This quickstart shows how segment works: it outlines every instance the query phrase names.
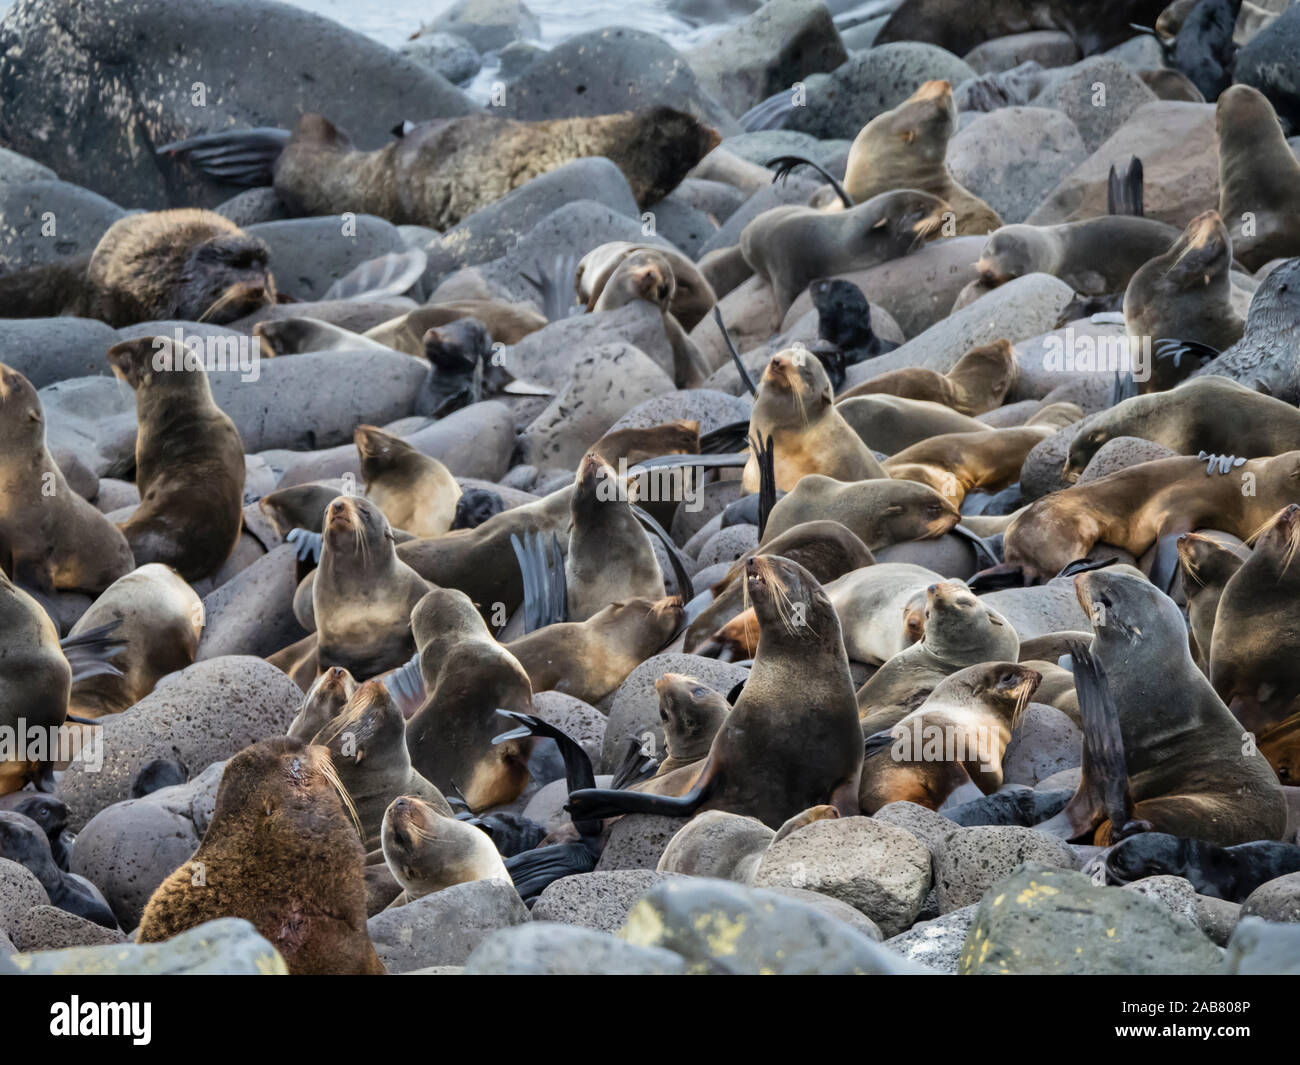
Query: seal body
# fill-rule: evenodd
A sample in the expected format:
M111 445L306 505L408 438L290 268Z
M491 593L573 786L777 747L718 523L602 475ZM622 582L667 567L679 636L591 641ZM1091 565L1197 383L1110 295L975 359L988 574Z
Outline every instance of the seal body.
M1300 255L1300 164L1291 151L1272 105L1262 93L1247 85L1233 85L1220 95L1215 109L1219 152L1219 213L1230 230L1234 256L1253 272L1271 260Z
M393 904L400 905L455 884L487 879L512 882L496 846L486 832L474 825L457 820L454 816L415 796L403 796L394 800L384 813L382 829L383 855L389 869L403 890Z
M372 426L362 425L354 431L354 440L360 456L366 496L380 507L391 525L419 537L436 537L450 530L462 491L455 479L441 462L420 452L400 438Z

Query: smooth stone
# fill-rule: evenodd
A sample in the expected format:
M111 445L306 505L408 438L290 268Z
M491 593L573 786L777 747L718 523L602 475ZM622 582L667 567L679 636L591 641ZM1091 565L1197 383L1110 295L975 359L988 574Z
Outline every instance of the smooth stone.
M466 962L465 973L469 975L679 975L685 973L685 962L678 954L659 948L635 946L606 933L570 925L532 920L525 924L493 932L479 944Z
M434 965L459 965L464 963L488 934L499 929L522 924L529 920L529 912L512 885L500 880L480 880L456 884L397 907L384 910L369 919L367 925L371 941L389 974L398 974Z

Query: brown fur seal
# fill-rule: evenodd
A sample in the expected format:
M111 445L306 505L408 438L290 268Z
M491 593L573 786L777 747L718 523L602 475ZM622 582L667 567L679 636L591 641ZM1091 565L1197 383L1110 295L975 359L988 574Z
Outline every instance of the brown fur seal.
M1004 226L990 235L975 266L984 289L995 287L1037 271L1056 276L1084 295L1102 295L1123 292L1135 272L1149 260L1166 252L1179 236L1177 228L1153 219L1130 215L1109 215L1051 226L1020 224Z
M319 114L304 114L274 169L274 188L282 200L301 214L335 214L347 211L374 214L395 224L416 224L444 230L534 178L582 157L603 156L615 163L627 179L639 207L662 200L719 140L718 134L689 115L663 106L618 114L524 123L483 113L423 123L399 139L371 153L354 151L348 136Z
M46 446L44 413L36 391L23 374L0 363L0 568L17 582L40 592L62 589L98 594L134 568L131 549L119 530L96 508L71 489Z
M927 484L959 507L969 492L976 491L995 492L1016 482L1028 453L1039 443L1057 432L1053 426L1022 426L936 436L900 451L882 464L889 477Z
M674 248L661 245L612 242L599 246L586 254L579 262L574 281L578 297L589 311L595 308L607 284L624 259L640 251L653 251L665 257L671 266L674 283L668 309L684 330L689 332L709 313L718 300L714 291L693 261Z
M803 478L773 507L760 544L767 545L784 532L805 522L828 519L839 522L856 534L870 550L875 551L890 544L942 536L961 520L955 505L928 486L889 478L843 482L816 473Z
M351 674L344 667L335 666L321 672L308 689L287 732L290 738L310 742L333 719L340 713L357 689L357 685Z
M1049 579L1070 562L1085 556L1101 541L1140 557L1160 538L1201 528L1217 528L1243 539L1256 532L1280 507L1300 493L1300 450L1273 457L1253 459L1225 474L1207 474L1205 461L1190 457L1167 458L1138 464L1083 485L1077 485L1039 499L1017 514L1004 533L1004 554L1008 565L1020 565L1027 579Z
M1010 662L990 662L967 667L938 682L922 705L882 733L867 738L860 797L863 813L872 814L889 802L908 801L935 810L968 778L987 796L997 790L1003 783L1002 760L1007 746L1042 678L1038 671Z
M571 793L569 808L575 819L609 816L630 811L686 816L705 809L718 809L755 817L774 829L809 807L830 803L843 815L856 815L863 748L849 668L835 613L817 581L803 567L777 556L759 555L746 561L746 585L760 623L759 645L749 677L697 773L692 765L640 787L673 787L683 775L689 777L679 798L634 791L579 790Z
M1233 85L1219 96L1216 107L1219 159L1219 213L1230 231L1232 252L1252 272L1272 260L1300 255L1300 166L1290 148L1270 102L1259 90L1246 85Z
M970 417L1000 407L1016 377L1016 360L1014 351L1008 339L1000 339L990 344L971 347L946 374L918 367L888 371L851 388L839 395L840 402L855 397L884 393L909 399L939 403Z
M669 672L655 682L658 701L659 718L664 731L665 755L656 772L659 776L701 761L707 756L717 733L722 726L731 708L724 695L706 686L695 677Z
M561 691L593 705L614 691L640 663L663 649L680 625L683 616L682 601L675 596L658 599L636 598L610 603L583 622L567 622L548 625L504 645L526 670L533 691Z
M1268 729L1258 737L1258 748L1275 771L1281 784L1288 787L1295 787L1300 779L1300 713Z
M488 299L464 299L433 303L413 310L401 316L367 330L363 336L405 353L422 357L425 352L424 338L429 329L443 326L463 318L472 317L482 322L493 340L511 346L546 325L547 319L528 304Z
M1016 662L1019 654L1019 637L1002 615L969 591L961 580L932 583L926 590L923 639L892 656L856 693L864 730L869 734L888 729L922 703L939 681L962 668L984 662L997 661Z
M1178 538L1177 545L1188 614L1190 650L1196 663L1208 677L1212 635L1218 606L1227 582L1240 568L1245 560L1242 553L1212 537L1188 532Z
M474 812L517 799L529 780L528 759L533 744L530 738L494 745L491 740L505 729L497 708L531 713L531 691L528 676L517 659L494 640L472 602L460 591L437 588L422 598L411 613L411 625L420 656L420 671L427 695L408 722L407 739L413 767L442 791L456 790Z
M403 890L392 905L401 905L455 884L488 879L512 882L496 846L486 832L474 825L457 820L452 814L416 796L403 796L394 800L382 818L382 848L386 863Z
M343 788L354 804L366 850L371 851L380 846L380 836L385 812L394 799L403 795L416 796L449 817L453 812L439 790L411 767L406 740L406 721L382 683L368 681L357 688L341 711L318 732L312 742L326 747Z
M4 650L0 660L0 723L10 736L26 735L23 730L59 728L64 722L68 707L72 670L60 646L58 633L49 617L37 602L0 571L0 628L4 641ZM27 782L39 780L48 770L38 762L8 757L0 763L0 796L21 790Z
M1232 263L1232 249L1227 230L1217 211L1207 211L1194 218L1168 251L1151 259L1135 272L1125 291L1123 304L1126 332L1130 338L1171 339L1200 342L1223 352L1241 338L1245 323L1232 306L1230 271Z
M805 348L788 348L771 357L763 374L750 419L749 434L765 444L771 436L777 490L790 492L806 474L818 474L848 482L886 476L879 463L834 406L832 385L820 360ZM758 458L751 452L742 476L742 488L748 493L760 490Z
M1196 377L1169 391L1133 397L1087 420L1073 439L1063 474L1067 481L1076 481L1098 450L1110 439L1127 435L1149 440L1188 456L1202 452L1251 458L1277 455L1300 447L1300 411L1290 404L1263 394L1223 376Z
M1300 505L1292 503L1280 510L1256 536L1251 554L1225 584L1214 619L1209 656L1209 677L1220 697L1245 728L1257 734L1300 712L1300 672L1296 670L1297 628L1292 619L1300 586L1300 565L1293 565L1300 542Z
M619 497L624 487L617 474L593 452L588 452L580 465L571 498L572 521L564 567L569 619L578 622L586 620L611 603L636 598L661 599L665 592L663 573L648 535L636 517L628 499Z
M902 104L873 118L858 134L850 149L843 186L854 202L860 204L881 193L896 189L916 189L937 197L949 204L955 215L955 235L986 234L1002 226L1002 220L989 205L958 183L949 172L945 160L948 143L956 128L956 109L950 84L945 81L927 81Z
M158 561L174 568L189 582L213 575L229 557L240 535L246 465L241 438L232 420L216 405L202 360L168 338L130 340L110 348L107 357L114 374L135 389L139 430L136 443L136 481L142 503L121 527L138 565Z
M1228 845L1263 839L1280 839L1287 826L1287 804L1276 776L1264 757L1243 747L1243 730L1190 657L1183 618L1175 603L1138 574L1103 568L1074 578L1081 605L1093 616L1094 638L1091 655L1104 672L1101 696L1122 742L1128 786L1122 825L1111 822L1115 781L1102 781L1085 754L1083 781L1065 809L1038 830L1105 846L1140 828ZM1083 684L1076 661L1076 685Z
M0 277L0 317L32 317L68 315L101 319L116 329L146 321L181 320L228 324L276 301L276 289L269 267L269 249L262 241L247 234L221 215L200 209L177 209L128 215L109 226L90 256L67 259Z
M609 466L615 467L622 458L630 468L647 459L667 454L698 454L700 443L699 422L691 419L678 419L648 427L631 427L608 432L593 445L591 451Z
M423 454L402 439L373 426L361 425L354 431L354 442L358 450L366 497L379 506L391 525L419 537L436 537L449 531L454 520L461 490L454 477L438 459Z
M987 424L962 414L945 405L931 401L908 399L882 393L841 398L836 405L839 412L871 450L892 454L920 441L945 433L979 431L988 428Z
M327 484L310 482L273 491L258 501L258 507L271 523L281 539L285 538L295 527L319 533L323 529L325 509L339 494L338 488Z
M864 269L907 254L938 234L951 206L938 196L912 188L898 188L882 192L846 211L826 213L806 206L784 205L761 213L742 230L739 243L743 257L752 270L772 286L781 315L814 280Z
M359 497L339 496L327 508L320 559L311 593L316 627L315 640L317 672L338 665L347 669L360 681L406 663L417 648L411 629L411 611L431 586L395 555L392 531L382 512L373 502Z
M93 717L125 711L152 692L160 679L193 664L204 622L203 603L191 587L170 568L157 563L145 565L119 579L104 592L69 631L72 638L106 624L118 623L111 635L126 642L123 649L111 662L121 675L101 673L77 681L72 690L68 708L77 717Z
M247 920L280 952L292 974L382 974L384 970L367 933L362 846L326 749L284 737L260 741L235 755L225 766L211 821L195 856L171 873L155 891L145 906L137 936L139 943L161 942L209 920L234 916Z
M592 309L596 312L614 310L637 300L649 301L661 310L664 328L673 354L673 379L679 388L699 387L713 370L671 310L676 286L674 270L668 257L656 249L646 248L632 253L622 259L607 280Z

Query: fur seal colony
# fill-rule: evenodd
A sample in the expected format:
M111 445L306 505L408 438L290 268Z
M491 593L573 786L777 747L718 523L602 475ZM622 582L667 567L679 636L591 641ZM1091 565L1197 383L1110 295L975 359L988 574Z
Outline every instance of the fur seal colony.
M268 66L219 72L222 108L171 110L179 72L131 78L133 95L84 114L21 63L41 46L32 20L70 0L29 0L0 18L0 349L0 966L65 966L63 949L175 951L181 970L372 974L426 971L836 971L841 950L882 970L995 971L984 947L1032 972L1185 972L1193 955L1213 971L1252 948L1233 936L1238 914L1300 913L1300 212L1294 100L1276 67L1249 61L1253 47L1296 50L1296 24L1271 3L873 0L852 10L773 0L751 17L713 4L690 40L606 27L539 50L475 0L456 5L465 50L501 54L460 89L420 64L446 59L441 19L398 54L316 16L293 15L421 88L400 103L349 61L350 96ZM76 153L121 139L135 161L90 189ZM273 32L283 5L224 0L233 37ZM61 114L68 137L15 133L27 91ZM1005 922L1032 906L1032 937ZM83 67L119 67L117 45ZM781 922L801 913L797 950Z

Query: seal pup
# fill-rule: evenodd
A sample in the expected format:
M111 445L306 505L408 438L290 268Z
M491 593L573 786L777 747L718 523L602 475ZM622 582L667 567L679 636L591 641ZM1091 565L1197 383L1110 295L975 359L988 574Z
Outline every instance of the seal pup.
M791 492L806 474L821 474L839 481L851 482L886 476L878 461L834 406L832 388L823 365L805 347L783 349L770 359L764 371L750 418L749 436L765 443L771 437L777 490ZM759 457L751 449L742 476L742 489L748 494L760 489Z
M844 817L857 814L863 742L838 620L820 585L805 568L778 556L758 555L745 562L746 586L760 623L759 645L750 675L698 772L691 766L647 783L670 788L682 778L683 793L676 795L585 788L571 793L568 808L576 820L634 812L689 816L701 810L714 809L752 816L775 829L808 808L829 803Z
M1246 560L1243 553L1209 536L1193 533L1180 535L1176 541L1188 615L1190 649L1197 664L1208 677L1212 635L1218 606L1226 584Z
M212 576L232 553L241 531L244 482L246 466L242 441L233 421L215 404L205 368L195 352L164 337L136 339L112 346L106 355L115 375L135 390L139 429L136 444L136 482L142 502L120 529L130 545L137 564L156 562L171 566L188 582Z
M1134 273L1126 289L1123 304L1126 333L1130 338L1174 339L1207 345L1221 352L1240 340L1245 324L1232 305L1230 272L1233 255L1228 231L1217 211L1205 211L1192 220L1168 251L1151 259Z
M367 934L363 847L327 750L285 736L258 741L238 753L225 765L210 822L196 854L164 879L146 903L137 934L139 943L160 942L220 916L247 919L282 955L291 974L381 975L385 971Z
M967 416L982 414L1001 406L1016 377L1016 358L1011 343L1003 338L986 345L972 346L945 374L919 367L887 371L850 388L838 397L840 402L856 397L883 393L908 399L938 403Z
M25 376L0 362L0 568L14 580L37 593L46 595L55 589L84 591L95 596L135 567L131 549L120 531L93 505L71 490L47 447L45 417L37 392Z
M1300 677L1296 669L1296 656L1300 646L1291 617L1300 589L1300 565L1293 565L1300 543L1300 505L1291 503L1272 516L1251 541L1253 550L1225 583L1214 618L1209 653L1209 678L1216 692L1246 729L1258 734L1300 712Z
M826 213L807 206L783 205L758 214L741 232L739 246L747 266L772 287L782 317L794 301L815 279L862 270L905 255L939 234L951 209L947 201L929 192L907 187L883 190L844 212Z
M947 145L956 128L957 112L950 83L934 79L921 85L906 101L872 119L856 136L849 151L843 186L857 205L892 189L916 189L946 201L954 214L952 235L985 234L1002 227L1002 218L984 201L955 181L945 163Z
M927 485L885 477L847 482L812 472L801 478L771 511L760 545L765 546L795 526L817 520L836 521L848 528L873 552L895 543L939 537L957 525L961 517L956 506Z
M46 831L31 818L12 810L0 809L0 857L23 865L37 878L53 906L110 929L118 929L118 922L99 889L86 878L63 870L56 864Z
M481 114L424 122L377 151L355 151L347 134L319 114L304 114L274 165L274 188L281 199L299 214L329 215L349 211L374 214L397 225L414 223L443 231L534 178L582 157L604 156L622 171L639 206L644 207L663 199L720 140L717 132L685 113L666 107L650 107L618 114L524 122Z
M113 625L113 636L126 645L112 660L113 669L74 680L69 699L69 711L78 718L94 718L127 710L153 691L159 680L194 663L205 617L201 600L191 587L170 567L151 562L118 579L90 607L69 631L70 638L85 635L105 625Z
M559 691L594 705L614 691L638 665L664 648L678 630L685 614L679 597L652 599L639 597L610 603L582 622L553 623L504 644L507 650L517 659L527 673L533 691Z
M264 242L250 235L219 214L206 210L186 208L128 215L111 224L89 256L65 259L0 277L0 317L40 317L66 315L99 319L116 328L152 321L197 321L225 325L276 302L276 288L269 266L269 250Z
M1300 478L1300 450L1271 457L1252 459L1221 473L1207 472L1206 459L1189 457L1159 459L1135 465L1083 485L1076 485L1036 500L1014 516L1003 535L1006 565L1019 568L1028 580L1048 580L1072 561L1086 557L1099 542L1114 546L1138 559L1159 540L1199 528L1215 528L1244 540L1262 526L1283 504L1296 495L1296 483ZM1242 492L1248 484L1256 494Z
M391 525L422 538L439 536L451 529L462 490L445 465L435 458L425 455L400 438L371 425L361 425L354 432L354 442L360 458L360 470L365 482L365 495L381 509Z
M357 689L357 683L348 670L338 665L322 671L314 680L304 696L286 734L291 738L309 742L333 719L338 716Z
M717 303L717 296L695 263L676 249L665 245L622 242L610 242L597 247L582 257L575 272L574 285L578 298L588 311L594 310L609 281L625 259L641 251L652 251L665 258L670 265L674 283L667 309L686 332L692 331Z
M517 659L492 637L477 609L464 593L451 589L434 588L421 598L410 613L410 624L419 653L418 673L423 685L423 698L408 719L406 734L412 767L441 791L458 793L475 812L515 800L528 783L532 739L516 739L494 745L493 740L502 730L497 708L530 714L532 693L527 673Z
M1186 382L1169 391L1132 397L1088 419L1072 440L1063 472L1064 479L1074 483L1103 444L1118 437L1132 436L1158 443L1182 455L1213 454L1251 458L1274 456L1300 447L1300 412L1293 405L1261 393L1225 376L1202 376Z
M681 674L667 673L655 682L660 722L664 732L665 754L654 775L660 776L702 761L708 754L714 739L732 707L723 694L713 690L694 677Z
M436 300L369 329L363 334L364 338L412 355L421 356L425 355L425 339L429 329L441 327L464 318L473 318L483 323L493 340L510 346L545 326L548 320L529 304L486 298L466 298L455 300Z
M403 890L391 905L398 906L459 883L490 879L513 882L496 847L486 832L474 825L463 822L416 796L403 796L394 800L384 814L382 826L382 850L388 867Z
M311 742L327 748L342 787L351 799L359 822L362 839L368 853L378 848L385 811L397 796L408 795L418 797L446 816L452 816L452 810L439 790L412 768L407 747L405 718L382 683L371 680L357 687L340 712L317 733Z
M941 680L963 668L985 662L1016 662L1019 656L1019 636L1001 614L973 594L960 580L934 582L926 588L922 639L892 656L855 694L864 731L868 734L887 730L920 705Z
M1010 662L988 662L967 667L940 681L917 709L906 715L889 729L867 737L860 794L861 811L870 816L889 802L910 801L937 811L950 794L969 779L987 796L996 792L1003 782L1002 760L1014 729L1018 726L1042 678L1036 670Z
M921 639L924 633L927 588L943 581L941 575L925 567L908 563L878 563L849 573L824 586L841 622L847 652L851 660L878 666Z
M1199 839L1185 838L1161 832L1148 832L1122 840L1099 857L1108 884L1125 885L1150 876L1177 876L1189 881L1198 895L1242 904L1259 887L1276 878L1300 871L1300 845L1264 840L1225 846Z
M1074 672L1084 724L1085 743L1082 781L1061 814L1035 827L1063 838L1106 846L1139 831L1164 832L1226 845L1283 837L1287 822L1287 804L1277 777L1264 757L1243 747L1243 730L1190 657L1183 617L1175 603L1139 574L1110 568L1083 572L1074 578L1080 602L1093 619L1092 652L1077 647Z
M1219 213L1230 230L1233 255L1252 272L1274 259L1291 257L1300 254L1300 166L1291 150L1271 103L1260 91L1247 85L1233 85L1220 95L1216 105L1219 169Z

